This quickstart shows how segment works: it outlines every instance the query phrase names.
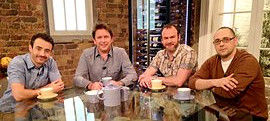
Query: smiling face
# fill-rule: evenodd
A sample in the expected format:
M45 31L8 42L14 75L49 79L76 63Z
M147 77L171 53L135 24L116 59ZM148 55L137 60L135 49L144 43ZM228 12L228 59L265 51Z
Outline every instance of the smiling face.
M218 40L216 39L223 40L225 38L232 38L234 39L232 39L226 43L222 41L218 44L214 44L215 48L216 51L218 55L220 55L223 60L228 60L232 58L232 56L233 58L236 52L236 48L238 40L237 39L229 29L223 28L225 29L221 29L216 32L214 36L214 40ZM234 36L235 38L233 38Z
M174 27L170 27L168 28L164 28L162 32L162 43L166 50L170 53L174 53L176 50L179 42L180 36L179 36L176 28Z
M97 30L96 31L94 41L95 45L96 45L99 52L102 53L109 53L111 45L112 45L113 39L108 31L104 29L99 29Z
M39 38L35 39L35 40L33 44L33 48L30 44L29 46L29 50L31 55L31 59L35 66L38 67L39 67L46 62L49 58L51 54L52 50L52 44L40 38Z

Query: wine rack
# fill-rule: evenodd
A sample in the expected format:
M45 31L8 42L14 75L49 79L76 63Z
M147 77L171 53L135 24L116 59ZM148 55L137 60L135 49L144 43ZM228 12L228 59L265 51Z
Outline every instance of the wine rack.
M132 21L129 28L133 28L132 44L132 59L136 70L139 75L145 71L158 51L164 49L161 40L161 31L163 26L168 23L172 23L176 25L180 31L181 37L180 43L189 44L189 34L190 24L191 19L190 14L192 7L192 0L139 0L133 1L131 0L132 4L132 14L130 17ZM160 76L160 74L157 75Z

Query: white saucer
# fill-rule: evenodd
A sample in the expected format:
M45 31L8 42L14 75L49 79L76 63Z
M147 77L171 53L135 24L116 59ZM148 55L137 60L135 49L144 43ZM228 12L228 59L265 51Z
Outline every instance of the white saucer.
M50 96L44 97L40 95L37 96L38 99L44 100L54 98L58 96L58 94L54 93L56 94L54 94Z
M98 94L102 94L103 93L103 90L100 90L100 91L99 90L90 90L90 91L86 91L86 92L84 92L86 95L96 95L98 93ZM99 91L99 92L98 92Z
M174 95L173 98L177 100L190 100L194 99L194 95L192 95L189 97L179 97L176 95Z
M155 90L161 90L166 88L165 84L164 86L163 84L161 88L150 88L148 89Z

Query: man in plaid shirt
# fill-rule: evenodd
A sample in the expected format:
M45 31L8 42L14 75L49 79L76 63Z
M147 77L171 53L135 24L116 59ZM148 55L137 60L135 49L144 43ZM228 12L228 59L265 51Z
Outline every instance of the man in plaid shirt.
M197 65L197 56L195 50L190 47L184 44L180 44L179 41L181 37L179 31L176 26L172 24L168 24L163 27L163 28L161 32L162 39L162 43L165 49L159 51L153 59L150 65L146 70L139 78L139 82L141 86L150 88L151 86L151 80L154 78L162 80L162 83L168 86L176 86L180 87L183 85L187 85L186 80L195 72ZM154 76L158 71L158 70L165 76L163 77L154 77Z

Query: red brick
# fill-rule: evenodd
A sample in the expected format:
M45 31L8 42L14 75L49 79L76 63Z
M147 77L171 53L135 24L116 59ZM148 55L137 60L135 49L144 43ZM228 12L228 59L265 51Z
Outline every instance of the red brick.
M60 70L64 70L65 67L63 66L58 66L59 71Z
M37 6L40 5L42 5L42 0L29 0L30 2L28 3L30 3Z
M73 64L73 60L67 60L68 65L69 64Z
M0 37L1 39L5 40L9 40L10 39L10 35L3 35L1 36Z
M121 14L116 15L119 17L117 18L122 18L124 16Z
M27 10L28 9L28 5L26 4L20 3L19 6L20 4L20 8L18 9L23 10ZM21 0L19 0L19 1L20 1Z
M63 45L55 44L54 46L54 50L62 50L63 49Z
M28 50L28 46L22 46L24 47L19 47L19 51L22 52L27 52Z
M2 9L10 9L10 3L3 3L2 5Z
M106 6L108 8L117 8L117 4L113 4L107 3Z
M14 23L9 25L9 29L19 29L20 27L20 23Z
M0 29L0 34L6 34L7 33L7 29ZM1 28L1 27L0 26L0 28ZM1 44L1 43L0 42L0 44Z
M18 14L18 11L16 10L10 10L5 14L8 16L14 16Z
M66 47L64 48L69 49L76 49L78 45L74 44L68 44L64 46Z
M43 10L36 10L38 11L33 11L33 16L42 17L43 17L44 13L43 14Z
M68 50L62 50L62 55L68 55Z
M8 26L6 22L0 22L0 28L4 29L8 28Z
M118 16L115 14L106 14L106 18L116 18Z
M14 0L6 0L7 3L14 3L16 1Z
M55 50L53 51L54 55L61 55L62 54L61 50Z
M24 16L32 16L32 11L19 11L19 14L17 15Z
M37 22L37 18L33 17L23 17L20 19L24 22L27 22L32 23Z

